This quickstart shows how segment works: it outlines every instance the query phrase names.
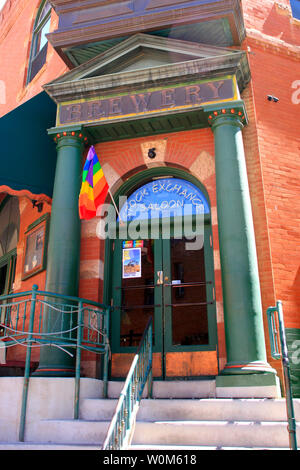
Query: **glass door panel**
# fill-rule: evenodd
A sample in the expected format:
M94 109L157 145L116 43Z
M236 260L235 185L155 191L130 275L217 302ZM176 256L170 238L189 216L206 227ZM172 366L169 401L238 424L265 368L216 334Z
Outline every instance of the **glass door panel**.
M208 344L207 298L206 291L206 284L204 260L204 247L195 250L187 249L188 240L184 238L182 239L170 239L171 273L171 288L172 322L172 345L186 345Z
M132 354L136 351L150 315L154 320L153 338L154 363L156 371L153 376L165 378L169 377L167 363L169 357L175 367L177 376L185 376L184 363L194 360L192 356L196 351L216 351L216 323L214 297L212 252L210 244L210 232L207 231L203 247L193 246L187 238L177 239L148 239L136 242L138 249L134 252L135 243L130 241L124 247L122 240L115 240L113 275L112 349L114 354L113 362L122 364L129 368L132 360ZM127 353L128 359L124 360Z
M122 258L123 268L126 261L126 255L134 255L134 250L136 250L137 260L137 267L133 266L135 261L128 261L125 274L123 269L121 287L121 319L120 346L125 347L138 346L150 316L154 317L154 291L155 285L154 272L154 240L142 240L143 247L138 248L122 249ZM135 269L141 268L136 277Z
M153 348L155 355L155 363L161 362L162 336L162 297L163 285L161 280L162 266L162 245L161 240L144 239L146 240L129 241L115 240L112 292L113 300L112 331L112 349L115 354L115 361L122 361L120 354L128 354L128 368L131 364L132 356L139 344L150 316L153 318ZM160 376L162 368L160 364L156 369L160 371L155 376Z

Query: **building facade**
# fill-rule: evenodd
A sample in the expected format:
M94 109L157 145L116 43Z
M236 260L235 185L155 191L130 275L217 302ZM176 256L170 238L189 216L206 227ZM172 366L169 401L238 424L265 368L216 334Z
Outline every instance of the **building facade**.
M34 283L41 290L69 296L77 296L111 306L109 377L120 381L126 374L149 317L154 319L153 373L156 380L215 378L219 396L277 397L284 393L281 362L272 359L266 310L282 300L291 365L293 394L300 396L299 346L300 336L299 298L300 284L299 212L300 24L294 2L221 0L217 1L149 0L120 1L8 0L0 13L0 111L1 115L0 236L1 295L30 291ZM100 233L107 215L101 207L96 218L79 221L78 200L83 166L90 146L94 146L110 189L106 202L113 210L115 202L121 213L116 215L116 233ZM33 376L66 377L74 375L74 362L63 352L41 347L32 351ZM0 375L21 373L25 358L24 348L17 346L6 349ZM99 379L100 358L91 352L82 351L82 376ZM174 209L168 234L162 232L156 210ZM146 210L152 214L141 230L141 221ZM127 232L120 235L127 220Z

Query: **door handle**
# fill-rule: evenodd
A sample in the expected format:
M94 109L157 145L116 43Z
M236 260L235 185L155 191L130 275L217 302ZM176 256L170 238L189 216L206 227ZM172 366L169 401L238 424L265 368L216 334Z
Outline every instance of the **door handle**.
M162 285L163 283L163 271L157 271L157 285Z

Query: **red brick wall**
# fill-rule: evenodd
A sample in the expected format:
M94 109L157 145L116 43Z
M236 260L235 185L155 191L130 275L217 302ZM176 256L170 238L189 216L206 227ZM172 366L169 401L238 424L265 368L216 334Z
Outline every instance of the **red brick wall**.
M299 159L300 141L299 123L300 117L300 93L296 93L300 88L300 22L292 18L288 0L277 2L266 0L262 2L248 0L243 2L247 32L247 38L244 48L248 48L252 77L252 84L256 109L257 149L260 157L272 267L274 284L269 293L273 290L274 301L282 299L286 328L300 328L299 304L300 300L300 228L299 224L300 194L300 163ZM269 94L280 98L277 103L266 100Z
M0 13L0 55L1 59L0 74L1 86L5 88L5 101L1 97L0 104L0 117L42 91L42 85L50 81L64 73L68 69L56 53L50 44L48 44L47 62L30 83L26 87L26 81L30 51L33 27L37 12L40 4L40 0L8 0ZM58 21L58 17L52 9L51 31L57 28Z

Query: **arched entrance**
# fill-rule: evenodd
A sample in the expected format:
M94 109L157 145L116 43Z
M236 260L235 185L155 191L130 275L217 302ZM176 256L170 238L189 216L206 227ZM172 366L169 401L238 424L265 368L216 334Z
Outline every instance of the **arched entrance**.
M204 188L192 177L179 170L157 169L146 171L138 175L124 185L116 198L126 195L120 213L121 223L117 238L110 241L105 262L111 265L109 293L113 310L111 331L112 359L112 377L122 376L126 374L132 356L141 338L150 315L154 321L153 347L154 351L154 376L161 379L180 378L217 375L217 337L211 221L208 196Z

